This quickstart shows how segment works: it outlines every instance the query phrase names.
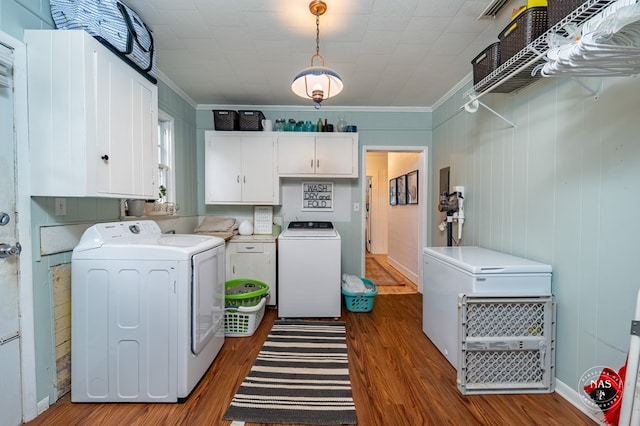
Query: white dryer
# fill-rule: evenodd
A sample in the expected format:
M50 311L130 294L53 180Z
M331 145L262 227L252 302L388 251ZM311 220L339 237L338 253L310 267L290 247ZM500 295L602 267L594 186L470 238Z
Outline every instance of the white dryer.
M187 397L212 363L224 343L224 297L225 263L224 240L218 237L182 234L162 234L154 220L97 224L87 229L72 254L72 402L174 402Z

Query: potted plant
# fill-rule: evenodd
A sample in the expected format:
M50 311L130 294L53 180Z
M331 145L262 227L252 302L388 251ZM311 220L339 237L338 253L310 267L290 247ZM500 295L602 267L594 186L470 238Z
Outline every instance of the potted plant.
M174 208L173 203L166 202L167 189L165 185L160 185L158 191L158 198L154 200L153 199L147 200L145 207L145 215L170 215L174 213Z

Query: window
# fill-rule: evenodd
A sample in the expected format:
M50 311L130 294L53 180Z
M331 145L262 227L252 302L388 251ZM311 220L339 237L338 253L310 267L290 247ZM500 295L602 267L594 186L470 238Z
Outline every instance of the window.
M160 110L158 116L158 158L159 194L158 201L162 203L175 203L176 199L175 184L174 161L174 118Z

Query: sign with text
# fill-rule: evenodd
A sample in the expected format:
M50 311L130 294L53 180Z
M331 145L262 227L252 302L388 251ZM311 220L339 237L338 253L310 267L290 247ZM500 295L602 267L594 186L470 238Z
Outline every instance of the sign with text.
M333 182L302 182L302 211L333 211Z

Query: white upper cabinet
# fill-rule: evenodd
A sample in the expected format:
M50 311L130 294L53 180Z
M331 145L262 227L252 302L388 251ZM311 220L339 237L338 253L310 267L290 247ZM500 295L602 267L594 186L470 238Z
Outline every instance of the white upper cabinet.
M29 128L32 196L84 196L122 198L157 198L158 191L157 126L158 102L157 87L83 30L25 30L28 60Z
M349 178L358 177L358 135L354 133L278 133L278 175L285 177L297 177L316 176L342 178Z
M272 133L256 132L225 132L205 131L205 203L210 204L266 204L271 205L279 203L279 182L275 170L275 139Z

